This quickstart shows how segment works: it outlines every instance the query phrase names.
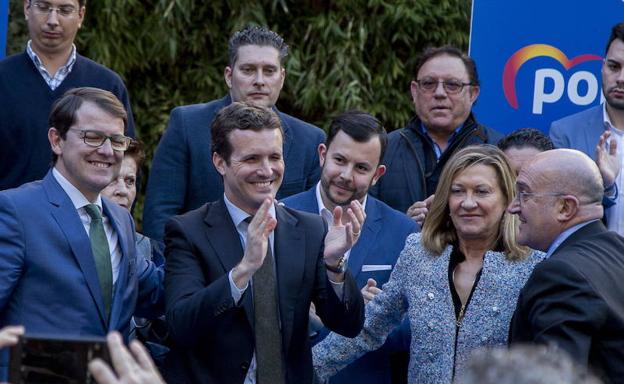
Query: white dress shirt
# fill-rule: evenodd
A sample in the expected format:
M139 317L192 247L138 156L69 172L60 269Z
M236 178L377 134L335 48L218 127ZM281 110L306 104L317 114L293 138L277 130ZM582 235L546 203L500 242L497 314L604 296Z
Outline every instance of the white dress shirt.
M91 222L91 218L86 211L85 206L91 204L81 192L74 186L54 167L52 172L54 177L71 200L77 211L87 235L89 237L89 230ZM113 229L110 221L107 216L103 213L101 196L98 194L96 201L94 202L99 208L102 214L104 228L108 244L111 251L111 260L113 279L113 289L118 277L121 258L121 251L118 240L118 236Z

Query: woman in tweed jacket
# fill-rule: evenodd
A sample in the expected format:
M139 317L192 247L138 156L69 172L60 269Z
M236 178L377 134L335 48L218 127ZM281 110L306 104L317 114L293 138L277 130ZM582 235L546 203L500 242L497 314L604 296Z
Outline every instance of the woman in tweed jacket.
M388 333L398 325L406 313L410 322L412 337L408 377L410 383L452 383L455 376L460 376L463 366L471 351L480 347L506 344L510 319L514 311L518 294L536 264L543 259L544 254L520 247L516 242L517 219L505 211L514 196L514 175L502 152L492 145L467 147L456 154L445 167L422 232L409 237L388 283L383 286L383 291L366 306L366 322L360 335L352 339L332 334L313 348L314 367L320 380L327 379L364 353L382 345Z

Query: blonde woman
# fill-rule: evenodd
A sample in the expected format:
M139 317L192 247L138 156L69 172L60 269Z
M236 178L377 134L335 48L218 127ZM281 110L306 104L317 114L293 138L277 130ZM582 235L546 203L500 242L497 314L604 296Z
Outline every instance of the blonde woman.
M545 255L519 246L516 241L517 219L505 211L515 195L514 174L503 153L493 145L469 146L457 152L445 167L428 215L423 226L422 233L410 235L390 279L379 295L366 306L366 323L359 336L351 340L333 333L313 349L314 364L317 375L321 380L326 380L359 356L382 345L389 332L407 315L409 320L412 334L408 378L410 383L452 383L455 376L459 375L470 352L479 347L506 344L510 319L513 313L519 291L535 266Z

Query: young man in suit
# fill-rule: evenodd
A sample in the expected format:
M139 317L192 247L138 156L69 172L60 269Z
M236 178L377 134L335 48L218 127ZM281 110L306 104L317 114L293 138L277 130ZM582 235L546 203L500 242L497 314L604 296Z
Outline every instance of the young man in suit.
M507 209L518 216L520 221L518 241L522 244L547 253L546 259L537 265L519 296L516 311L512 319L510 330L510 342L555 343L580 363L591 366L608 382L621 382L624 374L624 299L621 293L624 289L624 238L606 229L600 220L602 213L603 181L597 166L588 156L579 151L567 149L555 149L537 154L533 160L522 167L516 181L518 194Z
M624 143L624 23L619 23L613 27L606 46L606 54L601 71L603 96L606 101L602 104L563 118L552 123L550 129L549 134L556 148L572 148L583 152L594 159L599 164L604 182L605 194L609 199L605 201L607 227L624 236L624 192L624 178L621 171ZM607 158L596 151L606 146L607 141L613 159Z
M364 295L365 301L372 299L382 285L387 282L408 235L419 230L418 224L404 214L393 209L368 194L368 189L384 175L385 167L381 162L387 143L387 134L380 122L374 117L362 111L350 111L337 116L331 123L326 141L318 147L321 169L321 181L309 190L282 200L286 206L322 216L329 225L332 219L332 212L337 206L346 207L353 201L359 201L366 211L366 217L358 243L347 254L348 265ZM330 383L390 383L392 378L391 352L409 349L409 324L405 323L403 327L390 336L383 347L360 358L331 379ZM316 324L314 344L320 341L329 333L312 313L312 324Z
M0 105L0 190L17 187L24 183L40 179L48 172L51 153L46 133L49 127L48 117L52 104L68 90L78 87L94 87L110 91L123 103L128 115L126 135L134 137L134 124L127 89L117 73L79 54L74 44L76 36L83 23L86 12L86 0L23 0L24 16L26 20L30 38L24 52L13 55L0 61L0 94L2 98Z
M154 155L146 192L143 226L145 235L160 241L163 237L165 224L170 217L195 209L206 203L220 199L223 193L223 184L218 172L213 165L209 149L211 144L210 127L218 111L233 102L242 101L272 109L278 114L283 132L283 157L286 165L281 186L276 194L279 199L308 189L318 181L320 172L316 150L317 145L325 139L321 129L277 110L275 106L284 82L286 74L283 64L289 49L281 36L265 28L257 27L248 27L232 35L229 42L229 64L224 71L224 79L230 94L222 98L205 103L178 107L172 111L167 128Z
M275 204L275 195L281 184L284 172L283 133L278 115L270 109L253 104L234 102L217 113L211 131L212 159L215 168L223 179L224 193L218 200L170 220L165 229L166 257L166 307L173 345L167 361L166 378L169 382L235 383L312 383L313 373L308 331L308 311L313 301L317 312L328 328L350 337L357 335L363 324L363 300L355 281L346 268L344 254L359 237L365 213L357 200L344 209L336 207L330 229L319 216L292 210ZM350 218L347 224L342 223L343 214Z
M56 337L105 336L110 330L117 330L127 336L133 313L150 317L158 315L158 304L162 305L162 273L145 259L136 256L133 220L127 211L99 194L118 175L123 155L131 139L124 135L127 123L127 114L121 102L110 92L92 88L77 88L69 91L54 104L50 115L48 137L53 154L53 167L42 180L25 184L21 187L0 192L0 325L23 324L27 333L48 334ZM6 353L1 363L1 375L6 378Z

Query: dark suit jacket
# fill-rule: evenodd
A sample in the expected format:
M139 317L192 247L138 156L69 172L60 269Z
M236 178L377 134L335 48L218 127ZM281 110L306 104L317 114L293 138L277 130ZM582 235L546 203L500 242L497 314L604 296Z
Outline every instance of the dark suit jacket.
M393 209L382 202L369 195L365 209L366 217L360 238L351 250L348 261L348 268L354 276L359 287L365 286L369 278L375 279L380 287L387 282L394 267L408 235L420 230L419 225L404 214ZM404 350L409 352L410 337L409 324L406 320L400 328L396 329L388 338L382 348L368 353L342 370L329 380L333 384L344 383L377 384L390 383L391 377L390 352ZM282 200L286 206L307 212L318 214L318 203L316 197L316 186L309 190ZM327 336L329 330L325 329L311 341L315 344ZM380 267L390 267L385 270Z
M601 222L597 221L589 224L575 232L560 245L550 258L537 265L519 296L516 310L510 328L510 342L555 343L581 363L588 364L612 382L624 382L624 238L607 230Z
M167 361L166 379L173 383L242 383L250 364L254 350L254 321L250 289L246 290L238 305L232 299L228 276L229 271L242 259L243 251L238 233L222 199L174 218L166 225L166 276L165 281L167 317L174 345ZM352 338L359 333L363 323L363 301L354 279L347 273L344 288L344 303L337 297L327 277L323 261L325 226L320 217L276 206L277 223L274 236L274 253L276 261L280 314L287 383L312 383L313 370L307 332L309 305L314 302L320 316L331 329Z
M135 249L134 225L129 213L118 205L102 198L104 213L109 219L118 237L122 255L119 273L114 289L110 318L105 317L103 300L89 239L78 214L69 197L60 186L50 171L43 180L25 184L21 187L0 192L0 326L21 324L25 326L27 334L46 334L58 336L105 336L110 330L117 330L127 336L131 318L139 302L138 314L151 317L158 315L158 304L160 299L162 307L162 273L142 257L137 257ZM1 369L6 379L6 360L3 360Z
M170 217L195 209L208 202L216 201L223 196L223 180L214 167L212 160L211 141L211 126L218 111L231 103L230 96L207 103L177 107L171 113L168 125L155 153L147 186L143 222L144 234L153 239L162 240L165 224ZM304 191L313 186L319 179L320 171L317 146L325 140L325 133L319 128L274 109L279 116L284 133L283 152L285 167L282 184L277 194L277 198L281 198Z

